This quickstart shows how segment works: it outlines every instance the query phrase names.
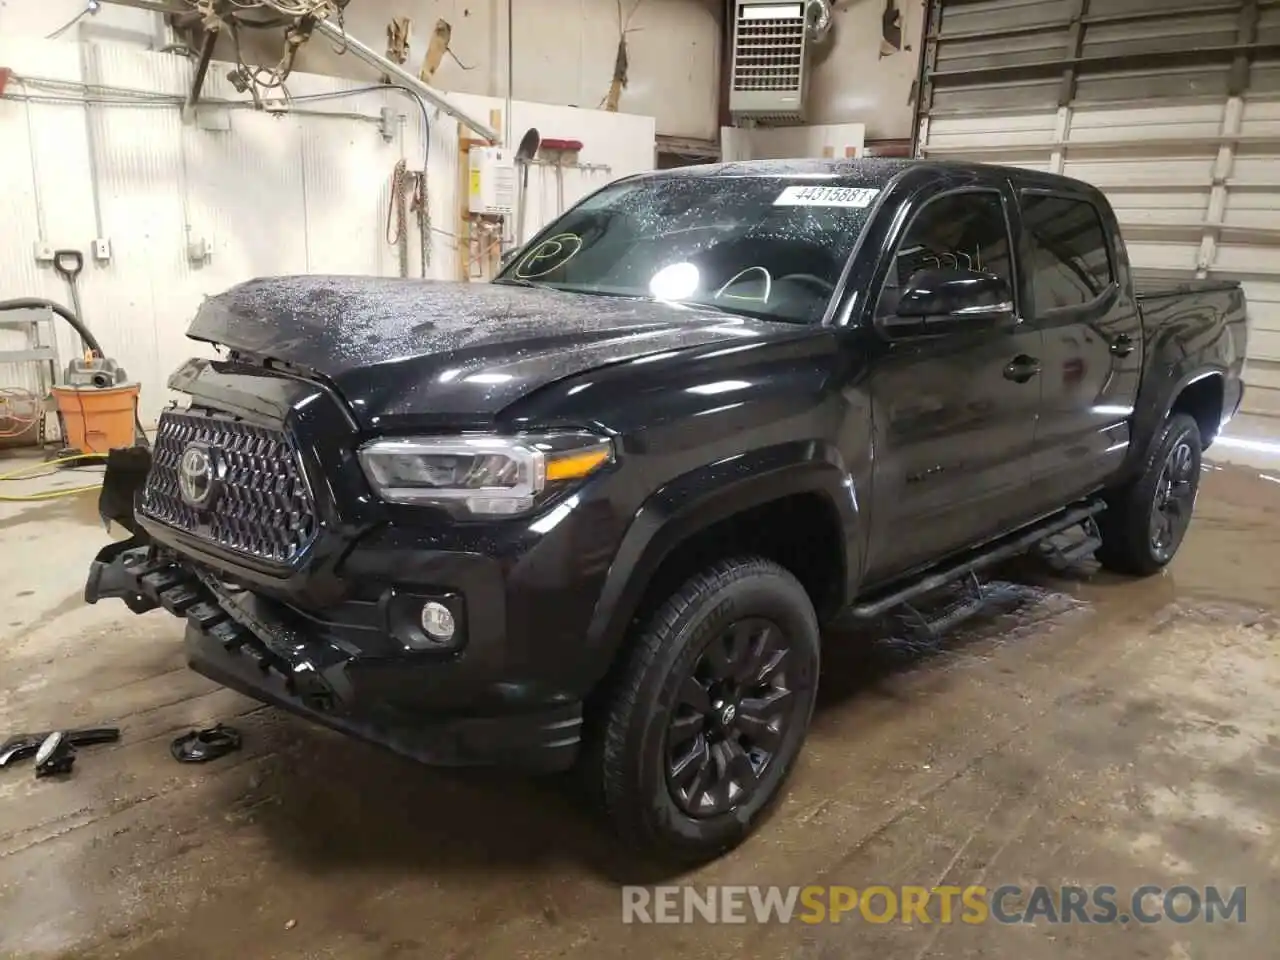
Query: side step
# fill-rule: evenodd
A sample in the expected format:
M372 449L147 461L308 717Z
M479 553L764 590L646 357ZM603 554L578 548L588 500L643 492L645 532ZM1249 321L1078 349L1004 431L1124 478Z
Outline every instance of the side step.
M1054 546L1046 550L1050 555L1067 562L1084 557L1098 546L1096 518L1107 506L1101 499L1058 514L991 544L970 555L887 593L866 600L849 609L839 620L865 621L878 617L890 610L967 577L972 578L972 595L953 603L929 624L946 621L941 629L931 627L930 634L942 632L976 612L982 603L982 591L976 577L977 573L1007 559L1023 554L1075 527L1084 526L1084 538L1065 547Z
M1038 546L1040 554L1050 565L1059 569L1064 569L1092 555L1103 544L1096 517L1092 516L1079 525L1078 529L1073 531L1064 531L1060 534L1045 539Z

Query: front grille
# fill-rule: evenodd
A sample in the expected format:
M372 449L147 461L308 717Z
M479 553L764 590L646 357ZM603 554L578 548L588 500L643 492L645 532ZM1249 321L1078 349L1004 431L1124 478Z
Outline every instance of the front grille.
M292 444L284 432L219 417L167 410L160 419L153 451L153 461L140 503L143 514L225 548L258 559L285 565L297 559L314 540L317 530L315 506ZM195 446L208 462L209 495L203 504L194 507L181 488L183 454Z

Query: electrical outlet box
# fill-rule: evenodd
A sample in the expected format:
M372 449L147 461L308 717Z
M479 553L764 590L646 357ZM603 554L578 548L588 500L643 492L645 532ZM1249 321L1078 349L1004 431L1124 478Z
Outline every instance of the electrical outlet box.
M187 244L187 259L194 264L200 264L209 261L212 257L212 243L205 237L192 237Z
M95 260L100 263L105 263L110 261L111 257L111 244L109 238L96 238L93 242L93 255Z
M379 131L385 142L391 142L394 137L399 119L399 117L391 107L382 107L380 111L379 120Z
M226 108L209 104L202 104L195 108L195 122L198 129L217 132L223 132L230 131L231 127L230 111Z
M52 263L54 260L54 246L44 241L36 241L34 244L34 257L37 263Z

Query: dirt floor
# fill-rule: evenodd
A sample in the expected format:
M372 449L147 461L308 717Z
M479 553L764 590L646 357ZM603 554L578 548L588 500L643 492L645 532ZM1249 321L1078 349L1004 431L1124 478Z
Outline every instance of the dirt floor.
M458 775L425 769L313 727L219 689L184 667L178 621L160 612L137 618L118 604L82 605L85 564L105 540L91 496L0 507L0 735L22 729L119 723L122 743L82 749L70 779L36 781L29 763L0 773L0 957L487 959L533 957L848 958L1271 958L1280 937L1280 651L1280 471L1207 466L1196 521L1172 570L1147 582L1129 582L1086 571L1060 575L1037 562L1019 565L1002 594L1010 602L934 647L832 635L826 644L821 704L792 787L770 822L738 852L675 880L619 855L564 781L517 782L496 773ZM619 884L676 881L697 884L1112 885L1127 892L1143 884L1247 886L1247 922L1082 925L844 924L623 926ZM168 755L169 740L181 731L221 719L245 733L243 752L204 767L179 766ZM10 482L0 494L36 489Z

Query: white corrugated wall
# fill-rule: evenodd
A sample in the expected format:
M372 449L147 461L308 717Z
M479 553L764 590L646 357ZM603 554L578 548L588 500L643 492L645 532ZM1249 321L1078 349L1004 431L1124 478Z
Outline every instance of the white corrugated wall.
M164 387L168 374L190 355L209 352L183 335L201 298L254 276L289 273L399 274L399 252L385 240L391 173L398 159L420 169L424 151L418 102L390 89L314 102L303 97L349 90L351 82L297 74L288 83L295 102L290 114L272 115L241 108L206 109L203 123L184 123L177 105L120 103L116 88L183 95L193 67L187 60L123 46L0 39L0 61L16 73L0 103L0 126L5 143L0 166L0 297L37 296L68 302L67 288L50 267L35 263L35 241L81 250L86 264L80 283L85 319L103 346L143 387L141 410L144 421L153 421L170 396ZM608 178L652 168L655 122L650 118L516 102L512 111L516 130L538 125L545 135L584 140L582 158L592 169L567 171L564 192L568 204ZM432 228L430 277L458 277L458 125L433 109L428 186ZM555 214L555 190L550 170L534 168L527 228L533 230ZM209 99L240 99L214 63L204 90ZM0 385L34 386L31 368L0 364ZM377 122L383 105L402 117L386 141ZM208 262L191 263L186 245L203 239L212 245ZM111 261L94 263L90 247L97 236L111 243ZM466 107L483 117L502 101L468 96ZM418 276L418 244L410 216L409 273ZM59 348L64 361L72 355L72 335L62 328ZM0 349L12 348L14 338L0 330ZM111 103L84 103L85 89L94 98ZM58 88L38 79L76 84Z
M923 155L1007 163L1079 177L1104 189L1117 211L1134 264L1146 273L1174 277L1218 277L1243 280L1250 306L1250 337L1245 408L1271 437L1279 436L1280 393L1280 70L1273 47L1280 38L1280 4L1245 0L1209 6L1188 0L1154 4L1129 0L944 0L932 4L929 40L926 46L919 149Z

